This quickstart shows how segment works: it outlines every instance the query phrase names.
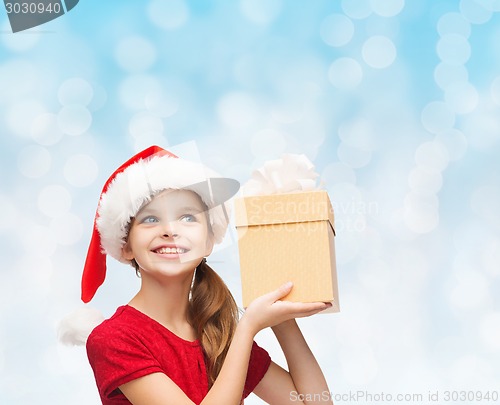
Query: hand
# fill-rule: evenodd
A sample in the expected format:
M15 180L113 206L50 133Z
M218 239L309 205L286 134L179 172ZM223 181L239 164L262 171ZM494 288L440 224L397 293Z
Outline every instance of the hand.
M331 303L316 302L308 303L281 301L280 299L287 295L293 287L293 283L288 282L274 291L257 298L248 306L240 322L246 323L251 329L254 334L267 327L272 327L288 320L296 318L307 317L317 313L330 307Z

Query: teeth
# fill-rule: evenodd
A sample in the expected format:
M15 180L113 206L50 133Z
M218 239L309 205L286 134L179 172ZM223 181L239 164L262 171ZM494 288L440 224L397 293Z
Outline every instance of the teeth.
M178 248L163 247L163 248L158 249L157 248L156 253L163 254L181 254L186 252L188 250L181 248L176 247Z

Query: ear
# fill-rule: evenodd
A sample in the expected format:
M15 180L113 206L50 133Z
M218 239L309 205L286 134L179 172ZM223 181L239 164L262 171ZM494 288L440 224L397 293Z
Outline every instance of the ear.
M123 258L130 261L134 259L135 257L130 246L129 242L128 241L123 245L121 254Z

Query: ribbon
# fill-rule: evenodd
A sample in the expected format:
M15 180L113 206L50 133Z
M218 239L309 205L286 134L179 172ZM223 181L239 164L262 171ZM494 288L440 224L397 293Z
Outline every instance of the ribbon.
M242 194L247 196L254 195L262 195L277 194L304 191L310 191L316 188L316 179L318 175L315 171L315 167L305 155L301 154L284 154L281 159L266 161L262 167L254 171L250 179L242 188Z

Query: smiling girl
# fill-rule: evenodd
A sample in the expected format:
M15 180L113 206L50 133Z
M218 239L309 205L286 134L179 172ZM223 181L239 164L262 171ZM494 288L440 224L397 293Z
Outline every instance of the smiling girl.
M253 301L240 318L236 303L223 281L205 261L215 244L221 242L228 225L226 201L235 194L239 186L235 180L223 178L202 166L179 158L155 145L137 154L115 171L104 185L96 215L93 234L82 278L82 301L89 302L105 279L106 255L133 266L141 279L141 288L128 304L119 307L113 316L96 327L87 339L87 352L103 404L166 405L198 404L237 405L252 392L270 404L302 403L292 393L304 394L300 398L319 398L319 394L329 391L322 372L295 322L295 318L309 316L328 308L330 303L295 303L279 300L289 293L293 286L289 283ZM288 371L272 362L268 353L254 342L255 334L268 327L272 328L286 357ZM331 399L313 403L332 404Z

